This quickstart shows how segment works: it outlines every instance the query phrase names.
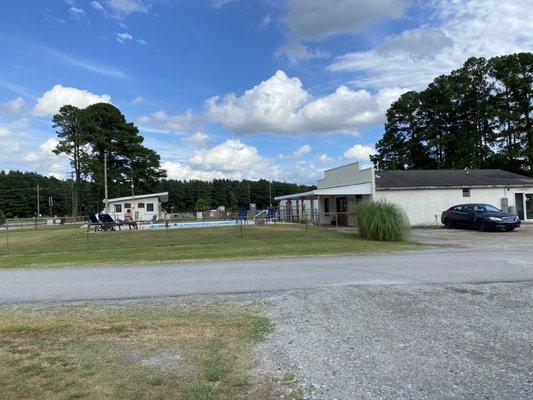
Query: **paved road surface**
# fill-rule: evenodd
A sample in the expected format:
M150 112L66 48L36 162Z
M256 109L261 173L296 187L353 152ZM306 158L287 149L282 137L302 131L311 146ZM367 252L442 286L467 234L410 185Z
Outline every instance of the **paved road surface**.
M200 294L258 292L316 288L339 285L372 285L506 282L533 280L533 247L511 250L476 251L470 250L431 250L403 253L361 256L281 259L237 261L113 267L91 267L0 270L0 303L138 298Z

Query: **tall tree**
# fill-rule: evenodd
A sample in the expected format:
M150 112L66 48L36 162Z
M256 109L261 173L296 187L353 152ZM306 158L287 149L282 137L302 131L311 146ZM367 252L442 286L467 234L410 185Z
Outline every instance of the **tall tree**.
M503 168L510 171L533 175L533 129L531 120L533 116L533 53L520 53L489 59L469 58L463 66L447 75L439 76L423 91L405 93L389 108L383 138L376 144L377 154L371 158L380 168L388 169L467 168Z
M53 126L56 130L59 140L57 147L53 150L55 154L66 154L69 158L73 170L74 180L72 214L75 218L80 213L80 185L83 173L83 165L82 160L86 160L87 156L85 147L86 143L86 137L82 128L84 112L76 107L69 105L62 106L58 113L53 116Z
M91 150L90 156L86 161L88 172L93 181L102 182L103 189L103 175L104 157L107 157L108 179L111 194L118 194L124 186L128 187L132 184L141 190L149 190L160 179L166 176L166 172L160 168L160 156L154 151L143 146L144 139L139 133L138 129L133 123L127 122L120 110L111 104L99 103L90 106L83 110L85 115L84 124L88 144Z

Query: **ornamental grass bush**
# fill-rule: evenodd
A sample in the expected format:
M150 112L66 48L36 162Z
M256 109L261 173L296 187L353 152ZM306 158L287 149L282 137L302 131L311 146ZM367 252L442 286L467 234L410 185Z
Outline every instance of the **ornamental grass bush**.
M365 202L357 204L354 214L359 231L359 234L362 239L385 241L401 241L405 239L410 229L410 225L408 217L402 208L394 204L387 202Z

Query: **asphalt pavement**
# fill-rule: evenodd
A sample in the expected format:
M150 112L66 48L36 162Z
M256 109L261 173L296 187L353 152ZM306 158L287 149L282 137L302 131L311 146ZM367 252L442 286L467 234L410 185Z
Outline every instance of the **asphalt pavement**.
M96 267L6 269L0 271L0 303L14 303L50 301L129 299L202 294L218 294L264 292L319 288L331 286L469 283L516 282L533 280L533 248L523 247L509 250L436 249L388 254L333 257L298 258L235 261L124 266Z

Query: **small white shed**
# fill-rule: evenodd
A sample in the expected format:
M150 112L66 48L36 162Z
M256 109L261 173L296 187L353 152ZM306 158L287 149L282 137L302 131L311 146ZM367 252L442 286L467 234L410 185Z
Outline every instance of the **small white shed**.
M115 220L120 219L124 220L124 215L128 209L132 212L136 221L148 221L152 220L155 214L157 220L165 218L166 212L162 209L162 204L168 202L168 192L164 192L160 193L148 194L108 199L108 207L107 211Z

